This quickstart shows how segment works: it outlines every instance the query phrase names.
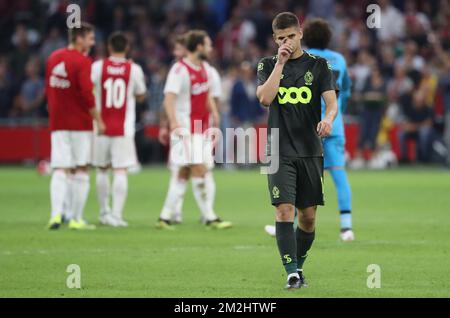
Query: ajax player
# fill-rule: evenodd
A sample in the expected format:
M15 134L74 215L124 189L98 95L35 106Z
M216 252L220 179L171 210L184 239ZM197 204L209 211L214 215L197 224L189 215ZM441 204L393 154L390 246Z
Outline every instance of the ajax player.
M219 126L219 115L210 90L210 83L207 66L204 62L211 51L211 40L205 31L193 30L186 34L186 39L187 56L173 65L169 73L164 90L165 94L164 105L166 111L171 133L170 142L171 146L169 162L171 167L177 166L181 170L187 168L191 177L194 196L201 212L202 218L208 227L220 229L228 228L233 225L229 222L223 221L214 213L213 202L214 191L206 185L207 164L212 160L212 143L206 135L211 115L215 126ZM162 229L174 229L170 221L186 189L186 177L179 175L180 182L171 182L166 199L156 227Z
M129 224L123 220L123 210L128 190L128 168L137 165L137 160L134 140L135 126L135 111L136 99L140 102L145 99L146 89L144 74L140 66L126 59L126 55L129 49L129 43L125 35L120 32L115 32L108 39L109 58L95 62L92 67L92 79L95 89L96 105L106 126L104 135L94 138L94 149L93 164L98 168L96 176L97 194L100 207L100 223L116 227L125 227ZM109 171L111 167L113 172L112 186L109 179ZM111 191L112 210L109 203Z
M93 118L96 122L100 135L105 129L104 124L95 107L95 101L93 93L93 86L90 78L91 68L91 60L86 55L95 43L94 31L93 26L83 22L80 27L69 30L69 46L52 53L48 59L46 67L46 93L49 109L49 120L51 132L51 165L53 169L50 187L51 207L51 218L49 224L49 229L58 229L61 225L65 199L67 195L71 195L71 203L72 217L69 223L69 229L95 229L95 226L86 223L83 218L84 207L89 193L89 180L88 167L91 162L91 154L93 134ZM71 191L68 191L70 170L74 172L72 179Z
M178 165L172 163L170 166L171 176L169 188L177 187L184 190L184 192L180 194L178 201L175 206L175 210L172 212L170 221L175 224L180 224L182 221L182 209L186 188L186 184L190 177L190 171L189 167L181 167ZM207 70L209 82L210 82L210 93L216 104L216 107L219 109L220 98L222 90L220 76L216 69L205 61L204 63ZM207 199L214 201L215 193L215 188L216 188L212 170L214 167L214 160L209 160L206 164L208 170L205 175L205 186L212 195ZM181 35L176 38L173 51L174 56L177 62L183 59L187 54L187 52L185 36ZM162 144L165 145L169 144L170 135L168 122L164 110L163 110L159 134L159 139Z

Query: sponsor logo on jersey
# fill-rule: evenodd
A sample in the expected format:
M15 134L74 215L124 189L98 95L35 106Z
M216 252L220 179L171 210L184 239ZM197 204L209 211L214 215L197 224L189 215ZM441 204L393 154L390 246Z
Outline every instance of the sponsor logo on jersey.
M68 75L65 66L65 64L66 63L62 62L58 64L52 69L51 75L49 81L49 86L53 88L58 88L65 89L70 87L70 81L66 79Z
M192 85L192 95L199 95L208 92L209 88L208 82L203 82L205 83L196 83Z
M290 88L283 87L279 87L278 96L278 102L282 105L287 103L295 105L299 103L303 104L307 104L311 101L312 97L312 92L310 88L306 86L300 87L288 87Z

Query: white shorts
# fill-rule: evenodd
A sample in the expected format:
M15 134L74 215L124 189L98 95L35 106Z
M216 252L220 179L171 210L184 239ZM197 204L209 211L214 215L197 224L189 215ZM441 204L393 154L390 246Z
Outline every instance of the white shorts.
M181 136L172 133L170 141L169 164L169 169L177 169L181 167L192 165L205 165L207 169L211 169L214 167L213 146L211 139L201 134L192 134Z
M97 167L105 168L111 165L114 168L128 168L137 165L137 158L134 137L120 137L98 136L94 136L93 165Z
M51 168L74 168L78 166L86 166L91 164L92 154L92 145L93 135L92 131L53 131L51 134Z

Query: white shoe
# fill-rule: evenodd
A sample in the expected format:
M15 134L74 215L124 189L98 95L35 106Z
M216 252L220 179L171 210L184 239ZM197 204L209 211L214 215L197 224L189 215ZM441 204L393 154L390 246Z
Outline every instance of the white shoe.
M340 239L344 242L350 242L355 240L355 236L352 230L347 230L340 233Z
M128 223L124 220L121 218L114 217L115 222L115 226L118 227L128 227Z
M351 161L349 165L350 169L356 169L354 170L363 169L365 166L365 160L362 158L355 158L355 159Z
M182 213L175 213L171 215L171 217L170 221L174 224L181 224L183 220L182 215Z
M271 225L266 225L264 228L265 232L269 235L273 237L275 237L276 233L276 229L275 226Z
M100 220L100 224L110 226L117 227L118 225L118 223L116 219L112 214L108 213L103 213L105 214L101 214L99 220Z

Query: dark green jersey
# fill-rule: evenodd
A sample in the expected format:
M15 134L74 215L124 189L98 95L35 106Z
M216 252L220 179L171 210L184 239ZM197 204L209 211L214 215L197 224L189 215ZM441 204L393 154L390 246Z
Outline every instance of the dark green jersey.
M323 156L322 142L317 133L317 126L321 119L321 96L324 91L333 90L338 90L330 65L324 58L312 55L305 51L298 59L291 59L284 65L278 93L269 108L269 119L268 123L269 135L273 128L279 128L279 155L285 157L312 157ZM277 61L277 56L263 58L258 65L257 73L258 86L264 84L269 77ZM270 156L270 147L268 147L269 152Z

